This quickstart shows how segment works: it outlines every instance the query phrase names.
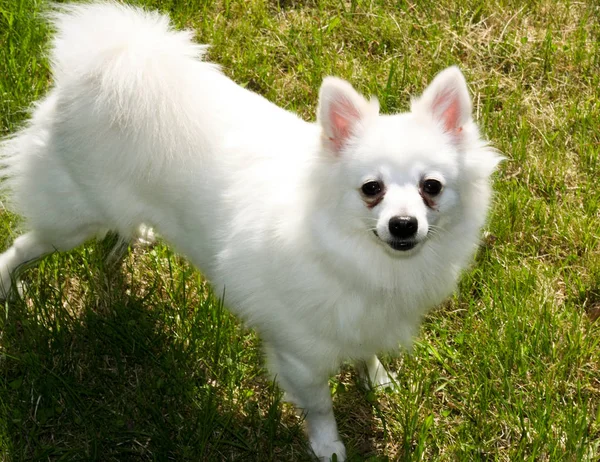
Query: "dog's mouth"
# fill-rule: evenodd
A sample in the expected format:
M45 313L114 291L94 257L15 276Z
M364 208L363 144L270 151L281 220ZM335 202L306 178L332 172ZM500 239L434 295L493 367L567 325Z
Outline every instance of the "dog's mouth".
M388 245L395 250L402 251L407 251L413 248L417 245L417 241L411 240L403 240L401 241L391 241L387 242Z
M406 240L397 239L386 241L382 240L376 230L373 230L374 235L381 241L386 244L393 249L397 251L407 251L413 249L418 243L418 241L413 239L404 239Z

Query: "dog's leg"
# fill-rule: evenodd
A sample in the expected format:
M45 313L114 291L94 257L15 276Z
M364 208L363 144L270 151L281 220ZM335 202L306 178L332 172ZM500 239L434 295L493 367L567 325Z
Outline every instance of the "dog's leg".
M153 229L149 226L143 224L138 227L137 234L137 243L144 247L149 247L155 244L157 239L156 235Z
M374 387L394 387L396 384L396 375L393 373L389 373L380 362L376 355L374 355L367 360L362 360L357 362L357 368L362 382L367 389L371 389Z
M119 265L128 253L130 246L138 246L142 248L148 248L154 246L157 240L156 235L151 227L141 224L131 238L124 237L114 232L101 233L98 238L103 237L102 243L105 247L106 257L106 261L110 266L115 267Z
M0 255L0 299L7 299L10 295L12 282L16 275L14 273L21 266L39 259L43 256L56 251L62 251L69 250L84 242L90 236L90 232L84 232L72 233L71 235L52 240L43 237L48 234L38 231L31 231L18 237L10 248Z
M333 410L331 394L328 384L328 372L320 372L304 360L285 352L270 350L268 353L271 371L275 374L278 381L287 394L286 398L294 403L305 415L308 434L311 447L317 457L323 461L330 461L335 453L338 461L345 460L346 450L339 436Z
M6 299L10 294L14 272L18 267L26 263L37 259L45 254L52 252L52 246L42 240L40 240L34 232L29 232L17 238L14 242L12 246L0 255L0 299Z

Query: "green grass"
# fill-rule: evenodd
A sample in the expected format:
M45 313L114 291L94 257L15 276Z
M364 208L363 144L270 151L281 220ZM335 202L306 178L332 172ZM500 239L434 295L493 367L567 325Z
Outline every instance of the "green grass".
M235 81L312 120L321 79L331 73L351 80L360 91L378 96L385 112L407 110L410 95L418 94L435 73L450 64L459 64L468 78L483 131L507 158L496 178L496 198L484 242L472 270L465 274L456 295L427 318L413 351L385 362L399 372L399 391L368 393L359 388L354 371L345 367L332 382L336 414L351 460L598 460L600 456L600 320L600 160L600 7L597 2L486 0L405 2L319 0L187 1L137 1L171 14L178 25L195 29L199 41L213 44L209 54ZM215 301L201 275L161 243L149 249L132 248L120 265L105 262L110 242L90 244L69 254L53 255L25 273L25 297L0 307L0 460L310 460L301 421L264 374L258 339ZM34 0L0 0L0 135L11 133L27 118L27 107L51 85L45 55L48 33L40 18L47 2ZM8 246L18 229L18 218L5 211L0 217L2 239Z

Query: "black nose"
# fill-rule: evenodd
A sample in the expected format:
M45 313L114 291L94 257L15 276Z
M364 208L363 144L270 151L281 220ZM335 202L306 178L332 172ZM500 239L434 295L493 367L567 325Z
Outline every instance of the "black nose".
M399 216L395 216L390 219L389 224L389 230L392 236L397 238L406 239L411 237L417 232L418 228L418 222L415 217Z

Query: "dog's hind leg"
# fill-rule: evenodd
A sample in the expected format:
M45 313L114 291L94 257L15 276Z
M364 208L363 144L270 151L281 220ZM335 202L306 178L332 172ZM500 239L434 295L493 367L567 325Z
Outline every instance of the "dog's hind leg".
M57 238L48 238L48 233L37 231L31 231L17 238L14 242L12 246L0 255L0 299L6 299L10 294L13 280L17 277L16 273L20 267L30 262L34 262L44 256L55 251L64 251L69 250L79 245L94 235L87 227Z
M5 299L10 295L13 279L16 277L15 270L26 263L37 259L53 250L52 246L37 237L36 233L30 232L17 238L14 242L12 246L0 255L0 298Z
M136 243L144 247L150 247L156 243L157 237L153 229L147 225L143 224L138 227L137 232L137 236Z

